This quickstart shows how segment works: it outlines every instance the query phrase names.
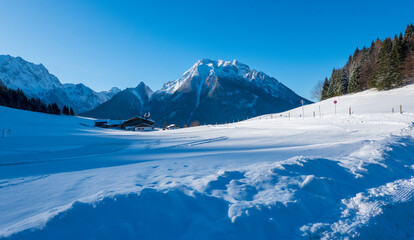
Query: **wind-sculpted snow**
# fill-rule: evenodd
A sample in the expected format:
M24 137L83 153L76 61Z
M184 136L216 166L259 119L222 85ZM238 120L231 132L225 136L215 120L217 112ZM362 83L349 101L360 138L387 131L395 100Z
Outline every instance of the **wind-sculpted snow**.
M11 236L7 239L199 239L256 239L341 238L345 236L368 239L388 239L398 236L398 223L405 232L401 237L414 236L414 229L409 227L414 223L414 217L410 212L414 206L414 178L410 178L413 172L412 168L406 165L414 163L414 157L405 154L414 150L414 140L410 137L398 141L397 145L392 145L380 164L368 164L358 178L352 173L339 165L338 161L318 158L294 158L277 163L255 164L238 169L224 171L207 177L208 181L198 190L185 186L164 189L144 188L137 193L122 194L104 198L94 203L74 202L70 208L51 219L40 229L27 230ZM322 221L339 217L340 221L328 224ZM372 228L371 221L383 227ZM405 222L397 219L402 218Z

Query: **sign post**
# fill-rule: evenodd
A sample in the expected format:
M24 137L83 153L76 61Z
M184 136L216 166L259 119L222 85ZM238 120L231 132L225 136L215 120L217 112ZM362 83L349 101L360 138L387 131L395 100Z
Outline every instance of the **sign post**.
M303 103L304 105L304 101L302 98L301 102L302 106L302 116L304 119L304 108Z
M337 100L334 100L335 108L335 116L336 114L336 108Z

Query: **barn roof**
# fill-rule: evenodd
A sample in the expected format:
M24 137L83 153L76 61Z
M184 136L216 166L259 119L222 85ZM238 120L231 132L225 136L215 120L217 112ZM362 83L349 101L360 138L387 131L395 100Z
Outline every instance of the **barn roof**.
M124 120L109 120L108 123L110 125L120 125L126 121Z
M123 122L122 124L124 125L128 125L132 123L132 124L136 121L141 120L143 122L148 123L153 125L155 122L152 120L148 118L140 117L135 117L130 119L129 119Z

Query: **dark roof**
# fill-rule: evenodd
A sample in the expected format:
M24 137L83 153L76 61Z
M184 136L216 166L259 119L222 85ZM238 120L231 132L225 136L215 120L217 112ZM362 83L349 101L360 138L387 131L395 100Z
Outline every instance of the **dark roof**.
M152 126L155 122L152 120L147 118L141 117L136 117L129 119L122 123L121 126L121 127L134 126L141 124L141 123L145 123Z

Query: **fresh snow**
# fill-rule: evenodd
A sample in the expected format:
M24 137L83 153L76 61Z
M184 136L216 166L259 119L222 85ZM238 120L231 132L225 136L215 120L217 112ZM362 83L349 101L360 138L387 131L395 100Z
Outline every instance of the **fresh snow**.
M113 96L121 91L119 88L114 87L107 91L96 92L82 84L74 84L68 83L62 84L57 77L49 73L47 69L41 64L34 64L26 61L20 57L14 57L7 55L0 55L0 81L6 86L11 89L20 89L29 97L33 97L41 99L44 103L56 103L62 108L64 104L73 108L77 114L91 109L112 98Z
M272 93L277 93L282 86L285 88L280 82L275 79L270 77L263 73L250 68L246 65L236 60L231 61L227 61L221 60L216 61L208 59L201 59L194 64L189 70L184 73L182 77L176 80L165 83L159 91L159 93L172 94L178 90L183 87L187 87L186 84L188 85L189 81L196 76L201 80L204 79L213 78L217 76L220 77L227 77L236 79L239 78L243 79L247 81L253 82L264 89L272 88ZM202 87L203 83L199 83L198 87ZM201 92L200 88L197 92Z
M301 107L285 112L266 115L236 123L221 125L211 125L168 131L138 132L93 128L93 119L43 114L0 107L0 133L8 136L0 138L0 237L7 239L311 239L353 238L364 239L414 239L414 131L414 84L398 89L381 92L373 90L326 100L322 102L304 106L304 118ZM237 63L220 61L214 64L232 66ZM336 114L333 100L338 101ZM403 108L403 114L398 113L400 104ZM349 106L353 114L349 115Z
M49 90L62 87L62 85L58 79L54 75L50 74L46 68L41 64L37 65L26 61L19 57L14 58L8 55L0 55L0 80L8 87L12 89L24 89L26 94L30 97L41 97L46 90Z

